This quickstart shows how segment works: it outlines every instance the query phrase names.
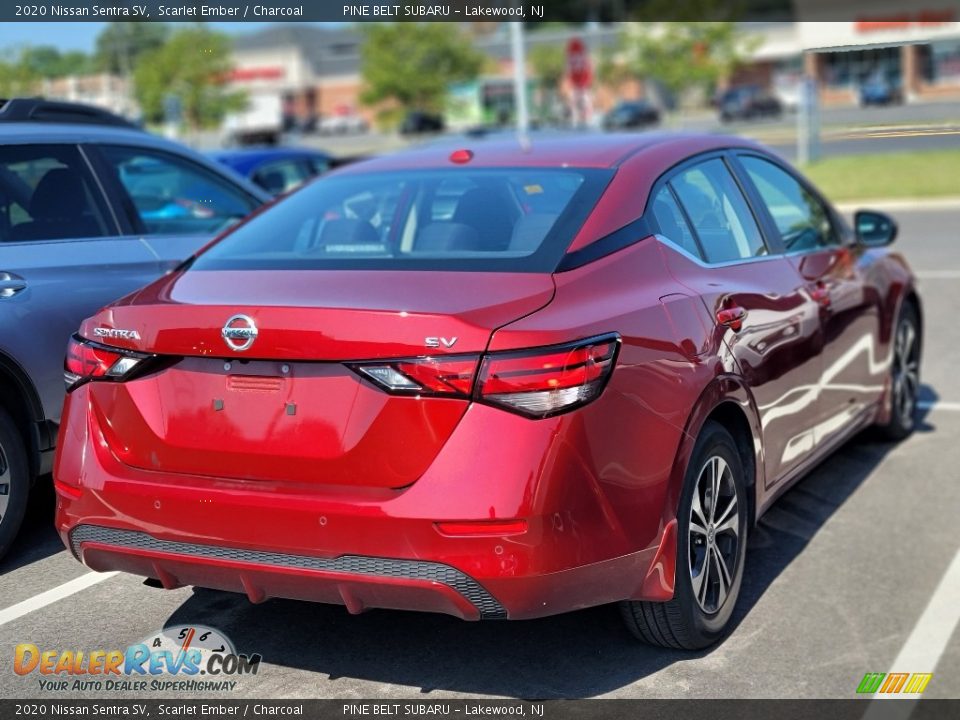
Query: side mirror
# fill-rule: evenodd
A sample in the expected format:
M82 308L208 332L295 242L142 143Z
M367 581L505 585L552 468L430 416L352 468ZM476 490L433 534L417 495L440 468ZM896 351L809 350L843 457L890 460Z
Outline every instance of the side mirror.
M899 228L892 217L881 212L866 210L860 210L855 213L854 222L856 239L859 244L869 247L877 247L889 245L895 240Z

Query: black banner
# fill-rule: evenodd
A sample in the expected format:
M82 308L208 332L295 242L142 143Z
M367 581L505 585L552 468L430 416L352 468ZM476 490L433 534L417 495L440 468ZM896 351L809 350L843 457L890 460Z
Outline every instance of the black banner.
M582 22L739 20L750 21L826 20L900 24L942 24L960 20L960 0L930 0L921 7L908 0L852 0L840 3L830 0L448 0L444 2L397 0L265 0L258 2L243 0L211 0L204 2L168 0L61 0L30 2L0 1L0 22L102 22L107 21L214 22L380 22L465 21Z
M822 720L861 720L865 715L871 720L934 720L960 716L960 700L851 699L851 700L601 700L502 701L449 699L420 699L344 700L121 700L88 700L48 699L28 701L0 700L0 718L65 718L96 717L108 720L133 717L172 718L188 717L223 718L303 717L315 720L357 720L371 718L398 720L433 718L465 718L477 720L492 718L523 718L527 720L675 720L689 718L709 718L713 720Z

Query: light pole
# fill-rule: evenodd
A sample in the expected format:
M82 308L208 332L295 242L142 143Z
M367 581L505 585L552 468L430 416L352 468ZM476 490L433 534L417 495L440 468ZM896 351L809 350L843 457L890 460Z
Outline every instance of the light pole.
M529 118L527 102L526 81L526 64L523 28L523 22L510 22L510 31L513 67L514 95L517 133L525 139L529 129Z

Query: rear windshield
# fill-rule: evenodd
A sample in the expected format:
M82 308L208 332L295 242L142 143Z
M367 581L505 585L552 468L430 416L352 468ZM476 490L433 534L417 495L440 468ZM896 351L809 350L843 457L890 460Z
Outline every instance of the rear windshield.
M458 168L336 175L316 181L233 230L193 262L191 270L252 269L433 269L523 272L552 272L612 176L609 170L556 168L474 169Z

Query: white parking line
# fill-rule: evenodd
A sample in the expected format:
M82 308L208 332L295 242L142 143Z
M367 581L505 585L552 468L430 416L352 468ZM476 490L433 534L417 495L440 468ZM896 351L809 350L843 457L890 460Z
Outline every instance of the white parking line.
M918 401L918 407L922 409L936 410L960 412L960 402L932 401Z
M957 550L949 566L932 595L925 609L890 668L890 672L921 673L934 673L931 683L937 682L935 669L960 620L960 602L956 602L960 594L960 549ZM892 714L889 708L880 709L879 703L871 702L871 706L864 715L864 720L902 718L908 717L914 706L913 702L898 703L902 712ZM904 698L898 694L882 694L878 693L872 697L879 699Z
M109 579L118 574L117 572L108 572L104 573L90 572L0 611L0 627L29 613L42 608L94 585Z

